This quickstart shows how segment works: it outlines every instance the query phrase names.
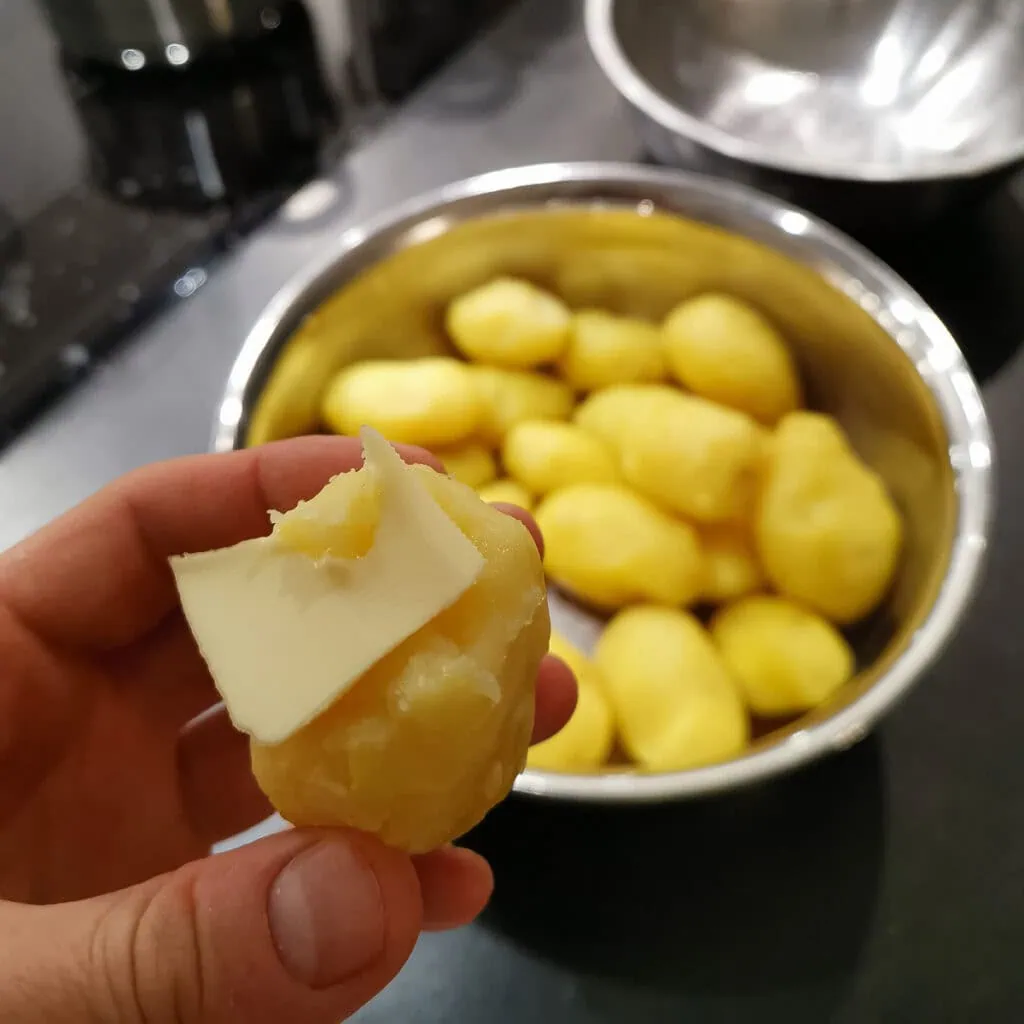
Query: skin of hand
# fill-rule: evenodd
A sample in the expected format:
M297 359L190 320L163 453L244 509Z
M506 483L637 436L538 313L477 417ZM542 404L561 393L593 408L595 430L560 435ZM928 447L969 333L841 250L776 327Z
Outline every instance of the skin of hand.
M0 1015L7 1024L116 1021L122 1024L334 1023L354 1012L397 974L421 931L459 926L478 915L493 888L490 868L476 853L451 847L413 858L388 848L372 837L349 830L293 829L211 857L210 845L262 821L271 810L250 774L247 737L232 729L218 697L179 608L168 555L217 548L268 532L266 509L287 509L316 493L330 476L362 463L358 440L310 436L229 454L188 457L147 467L123 477L0 557ZM549 655L538 679L535 741L556 732L572 713L576 688L569 669ZM426 451L398 446L404 459L439 465ZM523 520L540 544L536 526L522 510L503 509Z

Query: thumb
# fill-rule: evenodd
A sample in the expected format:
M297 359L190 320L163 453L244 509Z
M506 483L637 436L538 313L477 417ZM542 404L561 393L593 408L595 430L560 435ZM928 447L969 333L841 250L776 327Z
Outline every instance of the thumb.
M129 889L90 900L45 907L0 903L0 1005L5 1023L115 1021L121 1024L279 1024L334 1024L366 1002L394 976L410 954L420 930L422 910L419 884L410 858L358 832L305 829L279 834L233 851L213 856Z

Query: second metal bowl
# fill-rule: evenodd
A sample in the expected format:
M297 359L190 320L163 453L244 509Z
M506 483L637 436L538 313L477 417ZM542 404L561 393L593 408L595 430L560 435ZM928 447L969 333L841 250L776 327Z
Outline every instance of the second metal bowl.
M796 202L851 230L870 233L921 226L990 193L1024 162L1024 5L1015 0L692 0L684 4L641 0L587 0L586 28L592 51L608 78L635 111L644 141L656 160L726 173Z
M744 757L698 770L661 774L616 770L589 776L527 770L516 782L518 792L584 801L651 801L721 791L770 776L856 742L921 677L955 632L979 578L992 506L991 440L980 395L953 339L918 295L866 251L798 209L735 185L686 174L613 164L559 164L497 171L453 185L341 237L320 263L277 295L253 328L234 366L219 412L213 446L220 451L318 430L322 392L334 372L355 359L405 357L445 351L444 310L452 298L499 274L522 275L561 294L574 307L597 306L658 321L677 301L703 290L724 290L755 304L780 327L793 347L814 406L837 416L862 456L882 475L904 513L907 538L902 565L885 605L855 637L860 673L835 702L757 741ZM552 621L570 638L586 646L600 628L597 620L552 593Z

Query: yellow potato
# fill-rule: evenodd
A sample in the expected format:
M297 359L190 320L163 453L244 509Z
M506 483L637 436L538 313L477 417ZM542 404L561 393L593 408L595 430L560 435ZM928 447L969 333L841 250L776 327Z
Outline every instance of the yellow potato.
M623 383L655 381L665 378L666 369L659 329L645 321L618 316L598 310L583 310L574 315L567 349L559 364L564 377L578 390L587 391Z
M483 403L470 369L466 364L450 357L430 357L405 361L372 360L355 363L340 371L328 386L322 404L322 415L326 424L337 433L355 435L361 426L372 426L391 441L433 447L460 443L474 433L482 418Z
M731 601L760 589L764 581L752 540L745 530L730 525L706 527L700 531L701 545L705 556L706 576L703 599L715 603Z
M591 772L601 767L607 760L614 742L614 719L597 670L592 661L560 635L552 632L549 650L560 657L574 672L578 685L578 695L576 708L568 723L554 736L532 747L527 756L527 767L536 769L576 773Z
M435 448L434 453L442 462L448 474L470 487L478 489L496 479L498 472L495 456L490 450L478 442L471 441L455 447Z
M577 680L584 677L598 687L604 686L599 680L599 674L591 658L552 627L549 640L549 652L559 658L571 669Z
M484 556L486 564L475 584L454 603L378 662L326 710L283 742L272 745L251 742L252 768L262 790L286 819L299 826L348 826L378 835L385 843L414 853L433 849L470 830L505 793L524 766L532 728L536 671L548 645L549 622L542 565L532 538L519 522L482 502L465 486L426 467L416 467L435 499ZM274 528L282 542L308 554L356 558L370 548L380 505L373 478L360 471L335 479L329 489L280 519ZM345 507L354 500L356 505L351 521Z
M604 441L572 424L551 420L528 420L515 425L507 434L502 449L502 460L508 474L536 494L542 495L558 488L577 483L614 483L621 479L612 450Z
M812 709L826 702L852 677L855 665L854 655L845 639L834 626L818 615L779 597L763 595L747 597L721 610L711 624L711 633L752 711L761 716L788 715Z
M799 407L802 401L798 372L785 341L775 328L758 312L738 299L719 294L708 294L683 302L670 313L663 325L664 352L672 375L694 393L743 411L764 423L773 424L783 415Z
M679 771L726 760L741 754L749 739L749 721L737 686L703 626L690 614L674 609L640 606L621 611L609 624L598 642L594 659L603 679L627 754L651 771Z
M566 383L541 374L490 367L474 366L471 371L483 408L479 433L485 439L499 445L508 431L517 423L529 419L567 419L573 409L574 397L572 390Z
M798 411L782 419L767 449L765 476L754 530L758 552L767 577L779 592L843 625L863 618L879 604L894 577L902 542L901 518L881 479L857 457L837 423L828 416Z
M704 523L746 520L752 513L766 432L749 416L667 386L654 384L613 387L593 393L575 410L576 424L604 439L618 451L623 477L643 494L677 513Z
M567 347L572 313L561 300L525 281L509 278L498 278L452 301L448 309L445 325L455 345L463 355L474 361L508 368L527 369L557 360Z
M670 516L626 486L610 484L578 484L552 492L536 509L535 517L545 539L545 567L551 579L584 600L611 610L634 601L647 601L672 605L686 605L698 597L704 582L704 561L695 529Z
M479 488L478 493L481 499L489 503L502 503L515 505L528 511L533 508L534 500L532 495L521 484L506 478L502 478Z

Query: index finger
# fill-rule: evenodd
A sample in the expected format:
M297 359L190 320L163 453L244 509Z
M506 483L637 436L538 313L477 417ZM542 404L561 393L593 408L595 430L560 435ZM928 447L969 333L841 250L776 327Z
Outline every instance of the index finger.
M119 479L0 557L0 603L6 603L18 619L42 639L60 646L107 650L127 644L153 628L177 603L176 587L167 560L170 555L206 551L269 533L268 509L287 510L318 492L330 477L363 464L359 439L333 436L308 436L224 454L184 457L142 468ZM424 449L396 445L406 462L426 463L440 469L440 463Z

